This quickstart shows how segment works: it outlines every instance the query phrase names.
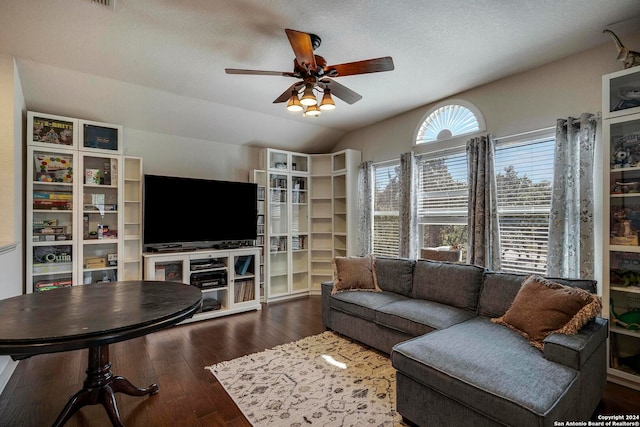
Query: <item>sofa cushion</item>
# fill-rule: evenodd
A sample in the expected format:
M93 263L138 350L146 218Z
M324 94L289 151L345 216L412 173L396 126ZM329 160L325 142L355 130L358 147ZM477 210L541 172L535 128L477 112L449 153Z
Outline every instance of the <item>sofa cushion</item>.
M409 299L401 295L384 291L380 292L340 292L332 296L330 299L331 308L356 316L369 321L375 321L376 311L381 307L392 302Z
M478 314L482 316L491 317L500 317L504 315L511 305L521 286L524 281L529 275L524 274L493 272L488 271L484 273L482 289L480 294L478 306ZM548 279L566 286L574 286L588 291L595 294L597 292L595 280L581 279L549 278Z
M477 317L465 322L409 340L394 346L391 356L393 366L403 374L449 398L461 402L472 409L492 419L498 418L507 425L542 425L541 419L561 419L576 402L564 396L578 394L579 380L578 372L566 366L546 360L540 351L531 346L525 339L513 331L491 322L487 318Z
M380 290L377 284L377 278L375 266L375 257L372 255L361 257L335 257L333 260L333 276L334 281L332 294L344 291L362 291L379 292Z
M601 311L602 305L598 297L582 289L575 287L568 287L532 274L526 279L515 298L511 306L502 317L490 319L494 322L512 329L524 336L536 348L543 349L543 340L551 333L575 334L589 320L596 317Z
M445 304L475 312L481 287L484 268L475 265L443 262L426 260L418 260L415 265L413 287L413 297L437 302Z
M394 329L403 332L412 336L416 336L431 332L431 331L446 328L474 317L475 315L466 310L431 301L418 299L394 302L387 304L379 308L376 315L376 323L386 327Z
M400 258L395 258L380 256L376 256L375 261L375 265L378 285L380 289L391 292L394 292L408 297L412 297L413 275L415 260Z

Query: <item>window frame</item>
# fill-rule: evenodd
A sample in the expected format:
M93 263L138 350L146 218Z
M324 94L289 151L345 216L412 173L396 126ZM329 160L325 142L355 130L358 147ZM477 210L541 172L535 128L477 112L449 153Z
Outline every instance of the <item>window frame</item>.
M459 214L453 216L439 215L425 216L420 214L422 195L423 176L421 169L418 174L418 182L415 184L418 189L416 196L417 198L416 203L417 211L414 213L417 217L419 239L418 243L419 247L425 247L425 243L424 238L426 225L437 226L444 226L448 225L459 226L468 226L468 206L466 202L463 210L461 209ZM466 196L468 199L468 176L466 150L466 143L448 150L434 151L424 153L418 156L418 168L421 168L424 161L434 160L444 158L463 158L465 178L464 179L466 187ZM466 240L463 242L456 243L466 245ZM455 192L462 190L453 190Z
M478 108L472 103L462 99L450 99L434 105L423 115L414 131L412 143L414 149L428 152L445 148L456 147L460 145L464 146L468 138L475 134L481 133L486 131L486 124L483 116ZM418 136L426 120L434 113L440 109L449 105L458 105L467 109L473 113L478 123L478 130L474 130L469 132L453 135L449 137L425 142L418 142ZM457 141L451 145L450 141Z

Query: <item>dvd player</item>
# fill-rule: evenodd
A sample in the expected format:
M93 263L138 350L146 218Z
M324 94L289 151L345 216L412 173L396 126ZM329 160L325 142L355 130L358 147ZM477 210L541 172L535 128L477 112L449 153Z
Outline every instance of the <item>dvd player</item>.
M197 273L192 274L190 280L191 285L195 286L201 289L225 287L227 284L227 276L226 271L222 270L223 271L217 271Z

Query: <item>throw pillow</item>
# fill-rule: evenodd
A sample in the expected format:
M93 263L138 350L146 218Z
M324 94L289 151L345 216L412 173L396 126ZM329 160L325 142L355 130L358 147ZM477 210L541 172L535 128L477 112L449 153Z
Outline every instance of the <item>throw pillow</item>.
M375 257L372 255L361 257L335 257L333 260L333 266L334 280L332 294L344 291L352 290L363 291L380 292L377 282L375 267Z
M602 306L600 298L582 289L574 287L568 287L536 275L531 275L526 278L507 312L502 317L490 319L495 323L509 327L523 336L535 347L542 350L544 339L552 333L575 334L591 319L597 316L601 312Z

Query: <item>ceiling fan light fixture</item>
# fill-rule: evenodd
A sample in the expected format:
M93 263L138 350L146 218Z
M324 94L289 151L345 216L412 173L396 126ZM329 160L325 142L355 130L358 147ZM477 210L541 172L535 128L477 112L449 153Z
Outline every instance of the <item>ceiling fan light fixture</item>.
M293 112L299 112L303 110L303 107L299 100L296 92L294 91L291 96L287 104L287 110Z
M315 95L313 91L313 85L309 84L307 84L304 91L303 95L300 100L300 103L305 106L313 106L317 105L317 100Z
M326 89L322 98L321 103L319 108L324 111L336 109L335 103L332 98L329 89Z
M352 104L360 100L362 96L350 89L330 79L339 77L382 72L394 70L394 63L390 56L331 65L322 57L313 53L321 44L321 38L315 34L289 29L284 30L295 55L292 72L225 68L226 74L243 74L293 77L298 80L273 101L274 104L287 102L287 111L302 111L303 115L307 115L305 108L311 106L320 107L316 110L310 109L308 115L318 115L320 110L333 110L336 106L329 92L329 85L337 91L336 96L348 104ZM114 2L117 0L90 0L97 2ZM293 96L288 94L293 90Z
M310 105L312 106L307 106L307 107L304 113L304 116L311 116L313 117L318 116L322 113L321 112L317 105Z

